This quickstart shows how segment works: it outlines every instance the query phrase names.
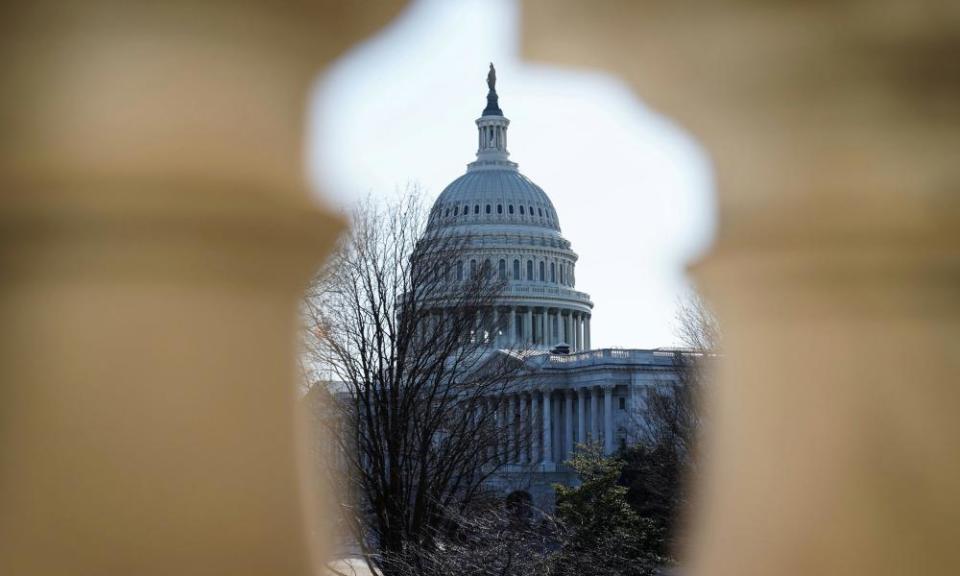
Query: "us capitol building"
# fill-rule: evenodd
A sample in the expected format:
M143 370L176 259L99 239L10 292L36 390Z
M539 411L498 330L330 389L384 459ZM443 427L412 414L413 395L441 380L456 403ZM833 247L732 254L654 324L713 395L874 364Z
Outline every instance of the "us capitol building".
M520 172L507 151L509 121L499 107L495 72L491 64L486 106L477 122L477 159L469 164L465 173L447 186L434 203L427 226L427 234L470 237L470 248L456 265L456 275L476 274L478 268L490 270L507 283L495 307L496 325L507 327L490 336L490 345L501 353L516 355L531 366L531 374L508 399L502 417L517 421L506 441L510 460L493 481L503 492L527 491L538 505L552 507L552 483L573 481L573 475L563 464L578 442L600 442L607 454L636 439L646 395L677 383L673 350L592 349L591 344L591 319L594 305L587 293L576 290L577 255L561 232L558 214L545 191Z

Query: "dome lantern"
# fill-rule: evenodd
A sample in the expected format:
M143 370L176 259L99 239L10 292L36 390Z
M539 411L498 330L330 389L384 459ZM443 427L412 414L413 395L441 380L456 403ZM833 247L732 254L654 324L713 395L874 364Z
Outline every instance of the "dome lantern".
M478 141L477 160L469 165L468 170L472 171L492 168L497 169L509 168L516 169L516 164L509 161L509 154L507 150L507 129L510 122L503 114L500 108L496 91L496 70L491 62L487 80L488 90L486 107L483 111L481 117L476 120L478 131Z

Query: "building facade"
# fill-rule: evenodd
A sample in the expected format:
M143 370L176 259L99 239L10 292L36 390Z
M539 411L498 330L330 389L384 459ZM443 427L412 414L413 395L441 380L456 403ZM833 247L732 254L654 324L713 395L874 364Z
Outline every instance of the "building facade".
M469 248L454 265L457 281L484 269L499 276L505 287L495 306L493 326L500 326L488 338L493 353L511 354L529 365L529 375L505 398L499 398L501 422L508 424L503 448L508 460L492 482L502 492L527 491L538 506L552 508L552 484L576 481L564 463L578 444L595 441L609 454L639 438L645 398L652 393L667 393L678 381L674 350L593 349L591 345L591 321L594 305L587 293L576 290L577 255L561 232L558 214L545 191L521 173L507 151L509 121L500 109L492 64L488 80L487 104L476 124L478 132L476 159L467 165L467 172L448 185L438 197L430 213L426 234L450 238L469 238Z

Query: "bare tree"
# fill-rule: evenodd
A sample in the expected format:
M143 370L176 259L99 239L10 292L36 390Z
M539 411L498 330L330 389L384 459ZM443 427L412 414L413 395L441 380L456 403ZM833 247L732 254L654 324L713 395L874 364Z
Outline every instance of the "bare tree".
M648 396L645 410L640 423L647 445L671 446L684 467L692 465L695 446L702 423L701 397L711 361L719 352L721 335L717 319L700 296L694 293L678 306L676 317L677 333L684 347L674 351L674 365L677 375L677 382L666 390L660 390Z
M641 431L641 443L625 451L623 456L627 463L622 480L629 488L628 498L632 506L644 517L653 519L667 534L661 554L668 555L676 544L678 523L687 505L689 479L696 476L698 468L697 448L703 426L704 415L702 400L712 361L720 351L721 333L716 318L701 298L694 294L677 308L677 333L684 347L673 352L673 364L677 379L671 384L650 391L645 400L645 410L635 416L637 426Z
M678 337L684 346L694 351L710 354L718 353L721 345L721 333L719 324L716 317L699 294L693 292L685 299L680 301L676 313L676 328Z
M477 260L474 238L429 230L427 206L415 188L391 203L368 199L353 210L351 231L312 285L304 306L307 325L307 366L316 379L331 387L340 428L332 437L338 444L349 492L355 495L357 507L344 516L373 566L383 574L403 572L436 546L438 535L455 530L458 519L485 491L486 482L505 460L503 436L515 419L503 411L502 395L515 386L525 365L517 356L495 350L492 345L506 324L494 311L505 282Z
M399 567L398 571L407 576L447 576L454 574L461 576L536 576L550 574L563 530L550 515L533 509L529 501L512 501L508 498L507 504L497 499L489 499L474 505L470 511L452 517L456 530L436 534L436 545L418 554L418 564Z

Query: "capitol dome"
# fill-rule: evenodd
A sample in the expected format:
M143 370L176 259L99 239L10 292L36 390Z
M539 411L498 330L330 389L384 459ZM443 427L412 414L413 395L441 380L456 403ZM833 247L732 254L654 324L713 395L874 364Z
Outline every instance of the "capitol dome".
M518 165L510 160L507 148L507 130L510 123L499 108L495 72L491 63L488 81L487 107L476 121L478 132L477 158L467 166L467 172L448 185L438 197L431 210L426 231L429 236L468 237L470 248L464 255L465 260L457 263L458 275L475 274L478 269L493 270L506 285L495 311L507 319L489 340L497 347L550 348L566 344L572 352L589 349L592 302L587 294L575 290L575 272L577 256L561 233L558 216L551 201L543 189L519 172Z
M509 169L492 169L486 168L472 169L449 184L437 199L430 223L432 229L478 222L548 228L559 233L560 229L555 210L550 200L544 191L515 168Z

